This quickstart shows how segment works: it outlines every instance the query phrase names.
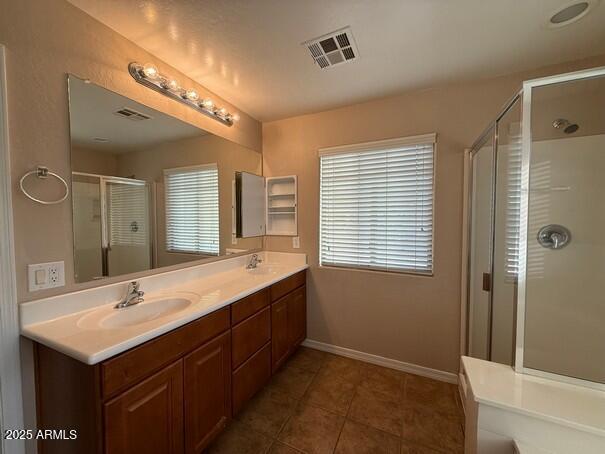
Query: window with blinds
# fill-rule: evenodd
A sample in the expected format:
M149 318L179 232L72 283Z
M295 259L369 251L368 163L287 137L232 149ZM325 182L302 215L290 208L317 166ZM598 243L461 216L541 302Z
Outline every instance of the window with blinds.
M218 169L216 164L174 169L164 170L166 223L166 249L170 252L179 252L214 255L219 255L219 212Z
M142 184L119 183L109 182L107 185L107 201L108 221L110 238L109 239L111 245L120 246L148 246L149 234L148 190L146 185Z
M348 267L388 271L433 274L433 179L435 134L320 150L320 264L324 266Z

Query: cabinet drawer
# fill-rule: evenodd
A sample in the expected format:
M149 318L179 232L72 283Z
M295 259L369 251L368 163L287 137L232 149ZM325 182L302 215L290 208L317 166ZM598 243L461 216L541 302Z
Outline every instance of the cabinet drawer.
M233 391L232 395L233 409L233 415L237 414L245 404L258 390L262 388L269 379L271 375L271 343L269 342L264 347L245 362L233 373Z
M169 364L200 345L215 337L229 328L230 324L230 308L226 307L159 337L143 344L102 363L101 367L102 387L102 393L104 397L110 396L124 389L147 376L164 365Z
M234 370L271 339L271 321L270 306L266 308L232 328L232 366Z
M273 302L306 283L306 270L303 270L281 281L274 284L270 287L271 295L271 301Z
M269 294L270 296L269 287L246 297L232 304L232 326L242 321L266 306L270 303Z

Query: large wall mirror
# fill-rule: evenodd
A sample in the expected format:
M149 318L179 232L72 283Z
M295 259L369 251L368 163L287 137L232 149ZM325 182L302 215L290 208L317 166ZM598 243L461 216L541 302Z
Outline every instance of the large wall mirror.
M235 230L233 203L236 171L262 175L262 156L260 152L246 148L96 85L70 75L68 79L69 89L75 271L75 282L84 282L178 264L262 247L262 238L233 239Z

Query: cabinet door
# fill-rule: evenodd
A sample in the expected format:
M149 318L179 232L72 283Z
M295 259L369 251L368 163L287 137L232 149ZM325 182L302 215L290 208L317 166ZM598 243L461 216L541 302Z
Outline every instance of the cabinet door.
M187 453L200 453L224 428L231 415L231 335L229 331L199 348L184 358L185 418L185 444Z
M181 454L183 450L183 365L181 359L137 385L126 391L104 405L105 439L105 454L143 453L150 454Z
M303 286L290 294L286 299L288 300L288 317L288 342L291 350L293 349L301 343L306 337L306 288Z
M271 321L272 329L272 371L275 372L287 357L289 350L288 325L288 310L287 297L272 304L272 317Z

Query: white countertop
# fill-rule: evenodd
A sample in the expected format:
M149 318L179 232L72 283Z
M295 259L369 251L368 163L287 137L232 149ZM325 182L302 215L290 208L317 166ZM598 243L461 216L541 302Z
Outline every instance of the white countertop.
M109 285L20 304L20 319L22 335L88 364L95 364L199 318L307 268L306 254L263 252L258 255L264 260L259 266L262 272L250 272L244 268L250 255L190 267L146 277L139 279L141 290L145 291L145 301L153 300L166 296L185 296L193 302L186 309L134 325L115 328L104 328L90 321L115 312L114 305L124 296L127 282ZM126 308L119 311L127 311L133 308Z
M541 449L516 440L515 439L514 444L517 450L518 454L552 454L552 452Z
M605 392L524 374L518 374L509 366L463 356L462 361L467 379L477 402L560 424L601 436L605 436Z

